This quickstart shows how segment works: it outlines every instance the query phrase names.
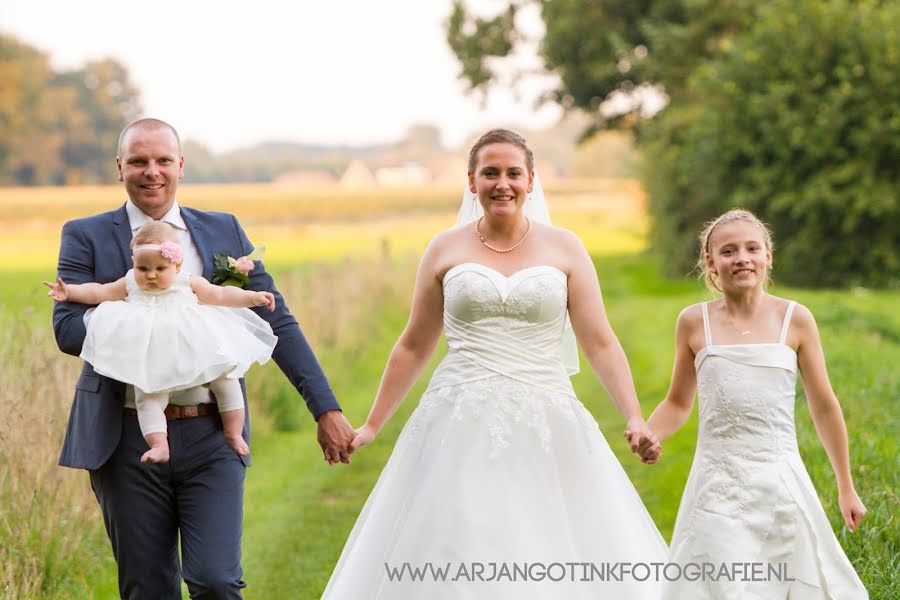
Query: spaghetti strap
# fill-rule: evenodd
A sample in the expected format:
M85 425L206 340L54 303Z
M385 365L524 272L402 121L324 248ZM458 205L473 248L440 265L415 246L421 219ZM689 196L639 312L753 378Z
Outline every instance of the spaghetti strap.
M796 302L790 301L785 315L781 332L779 342L781 344L785 344L790 322L792 315Z
M707 302L701 303L703 319L704 330L705 336L706 346L712 346L711 331L709 323L708 313Z

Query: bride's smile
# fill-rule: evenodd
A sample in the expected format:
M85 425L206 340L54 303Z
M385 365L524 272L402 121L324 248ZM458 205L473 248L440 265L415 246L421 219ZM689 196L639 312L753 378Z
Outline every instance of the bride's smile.
M487 218L512 216L518 214L533 186L533 172L527 163L525 153L516 145L505 143L487 145L481 150L475 171L469 173L469 189L477 195Z
M646 463L658 460L659 447L642 418L626 358L604 314L595 268L583 244L572 233L552 226L538 178L534 174L532 153L521 135L499 128L486 133L470 150L467 187L456 226L437 234L424 253L417 275L409 321L392 350L369 416L350 446L352 452L371 442L407 395L444 334L448 349L395 444L394 449L348 540L323 597L328 600L351 598L394 600L489 598L493 600L613 597L624 600L643 600L659 596L660 581L620 580L614 582L486 580L482 579L407 580L390 576L420 563L461 565L473 559L508 565L537 561L664 562L667 546L592 416L576 396L569 377L578 371L577 332L589 364L605 366L599 374L633 435L630 446ZM485 214L473 211L473 192Z

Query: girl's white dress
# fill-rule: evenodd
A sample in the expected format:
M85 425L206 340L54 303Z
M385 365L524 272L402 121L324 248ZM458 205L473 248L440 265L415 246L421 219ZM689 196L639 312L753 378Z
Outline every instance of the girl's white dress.
M190 285L190 275L184 271L178 274L172 286L160 292L147 292L138 287L132 268L125 276L127 300L102 302L89 320L81 357L92 365L97 373L133 385L146 393L171 392L207 383L222 376L240 378L253 362L265 363L270 357L277 340L267 322L247 308L231 308L200 304Z
M526 268L507 277L481 264L466 263L451 268L443 278L445 332L449 350L397 441L392 454L356 522L322 598L333 600L474 599L572 599L605 598L644 600L659 597L660 584L640 566L635 578L624 571L637 563L663 563L668 548L591 414L576 397L559 355L567 308L567 276L549 265Z
M671 546L670 562L727 565L753 562L762 565L754 576L752 565L732 571L734 582L720 576L717 582L681 579L667 584L664 598L669 600L744 599L838 600L868 598L867 593L836 538L800 456L797 444L794 420L797 354L784 343L795 303L789 303L778 343L715 345L712 341L706 302L702 306L706 345L695 357L698 388L699 430L696 453L679 509ZM770 579L766 581L742 581L748 579Z

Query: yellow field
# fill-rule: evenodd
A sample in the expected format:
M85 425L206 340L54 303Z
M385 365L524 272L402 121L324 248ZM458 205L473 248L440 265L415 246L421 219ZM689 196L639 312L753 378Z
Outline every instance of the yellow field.
M347 256L376 256L386 251L419 253L435 233L454 224L462 189L445 187L397 188L288 187L271 184L239 185L183 185L178 200L185 206L236 213L254 243L268 244L266 262L271 266L285 266L305 262L327 262ZM0 271L52 271L55 267L61 226L67 220L113 209L125 202L122 186L83 187L7 188L0 191L0 255L9 258L0 264ZM643 249L647 223L644 196L638 183L631 180L580 180L548 184L547 194L554 223L579 233L592 255L631 252Z

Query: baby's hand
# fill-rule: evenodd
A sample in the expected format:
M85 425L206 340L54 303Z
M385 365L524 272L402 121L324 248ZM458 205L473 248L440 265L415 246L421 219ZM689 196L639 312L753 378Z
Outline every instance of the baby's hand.
M275 307L275 302L274 295L269 292L259 291L254 293L253 301L255 306L263 306L267 307L270 311L274 311Z
M66 286L61 277L58 277L55 284L44 280L43 284L49 288L50 290L47 295L56 301L61 302L67 301L68 297Z

